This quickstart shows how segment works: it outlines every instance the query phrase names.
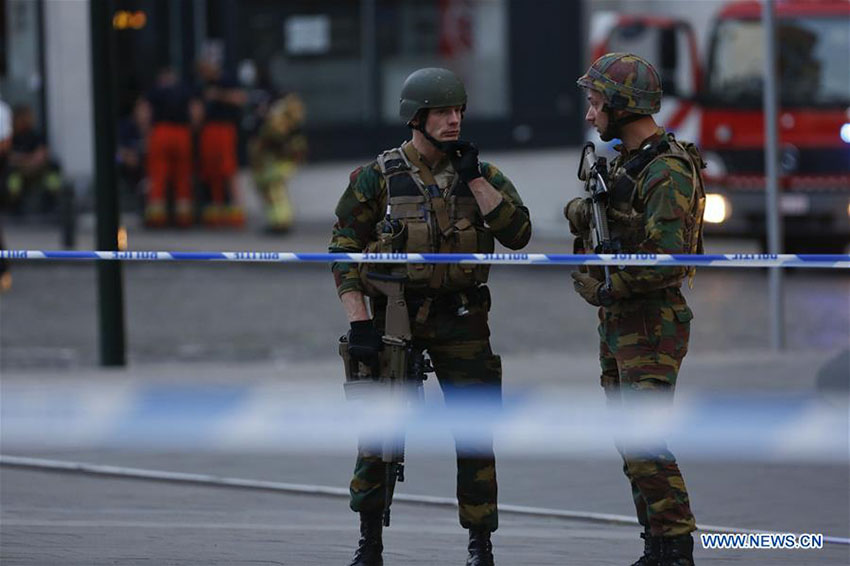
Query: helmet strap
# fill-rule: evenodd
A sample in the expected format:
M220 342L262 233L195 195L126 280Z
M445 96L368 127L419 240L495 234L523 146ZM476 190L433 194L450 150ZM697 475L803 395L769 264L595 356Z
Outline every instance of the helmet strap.
M600 135L604 142L615 138L622 139L623 127L628 124L644 118L646 115L627 112L619 117L615 117L614 110L607 103L603 105L602 111L607 112L609 118L608 125L605 130Z
M420 119L416 125L408 124L410 128L420 131L428 142L432 144L436 149L444 153L448 153L454 149L454 142L448 142L440 141L435 138L426 131L425 128L424 120Z

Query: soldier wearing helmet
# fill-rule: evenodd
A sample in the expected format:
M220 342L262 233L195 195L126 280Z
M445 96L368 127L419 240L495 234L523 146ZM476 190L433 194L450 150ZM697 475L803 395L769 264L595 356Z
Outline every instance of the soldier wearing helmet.
M439 68L422 68L408 76L401 90L400 115L413 134L402 146L382 152L374 161L353 171L335 212L337 217L329 252L492 253L495 239L510 249L523 249L532 234L529 214L512 182L492 164L479 160L476 146L460 138L467 97L463 82L451 71ZM385 271L406 277L405 292L414 344L429 354L447 404L474 397L498 402L501 396L501 360L490 348L488 267L439 264L413 264L362 266L340 262L332 266L338 293L349 321L348 350L351 358L369 365L377 359L381 347L386 299L375 293L360 271ZM493 565L490 535L498 527L496 474L492 442L470 446L458 435L457 486L460 524L469 531L468 566ZM379 453L361 444L350 489L350 507L361 515L361 539L351 566L373 566L382 564L382 514L384 503L384 466ZM369 297L372 316L366 308L365 296Z
M704 164L694 144L679 141L657 125L652 115L659 111L662 93L659 75L649 62L633 54L611 53L599 57L576 83L586 91L589 105L585 120L599 132L603 140L619 139L618 155L612 163L608 181L609 197L607 211L610 233L623 253L678 254L702 254L702 219L705 197L701 173ZM650 400L671 401L682 360L687 352L692 314L680 289L683 280L694 276L693 268L675 267L626 267L612 270L609 285L599 273L585 270L572 273L575 289L589 304L599 307L601 383L611 404L618 406ZM639 522L643 526L644 554L634 565L692 566L694 520L685 484L674 457L662 440L650 446L632 446L622 441L617 443L631 487ZM592 217L588 200L579 197L569 202L564 211L579 249L590 240Z

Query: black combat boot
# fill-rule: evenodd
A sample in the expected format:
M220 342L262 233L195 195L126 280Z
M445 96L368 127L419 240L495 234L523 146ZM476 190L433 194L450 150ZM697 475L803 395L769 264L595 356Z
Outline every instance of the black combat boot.
M661 538L661 555L660 566L694 566L693 553L693 548L694 544L693 537L689 534L676 536Z
M382 529L383 525L381 512L368 514L366 513L360 513L360 527L361 537L356 551L352 561L348 566L383 566L382 552L383 548L382 541Z
M494 566L494 561L490 536L491 532L486 529L469 529L468 557L466 562L466 566Z
M648 530L640 534L640 537L644 539L644 554L635 562L631 566L660 566L660 547L661 543L659 537L652 536Z

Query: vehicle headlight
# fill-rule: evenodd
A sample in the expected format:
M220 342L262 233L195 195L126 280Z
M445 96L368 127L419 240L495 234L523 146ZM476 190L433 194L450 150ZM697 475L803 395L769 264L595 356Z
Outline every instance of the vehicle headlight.
M718 224L724 222L729 216L732 211L727 198L720 194L711 193L706 195L705 209L703 218L705 222Z
M840 130L840 136L842 140L846 143L850 144L850 123L844 123Z
M705 173L707 177L716 178L723 177L728 173L722 158L719 154L712 152L705 152L703 155L706 165Z

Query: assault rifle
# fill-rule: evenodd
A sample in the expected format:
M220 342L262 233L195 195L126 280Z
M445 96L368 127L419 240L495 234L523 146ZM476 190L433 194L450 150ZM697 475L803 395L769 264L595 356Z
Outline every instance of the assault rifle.
M585 183L585 189L589 194L592 212L592 228L591 232L593 252L597 254L608 254L618 252L618 247L610 236L606 211L609 200L609 194L607 184L608 177L607 162L606 158L596 156L594 142L587 142L583 148L578 171L578 178ZM610 287L610 268L606 265L604 269L606 286Z
M433 369L421 348L414 347L407 304L404 294L404 286L407 276L369 272L367 277L375 288L387 298L385 332L383 338L383 348L377 368L371 368L348 357L347 339L341 337L340 352L346 364L346 395L349 399L361 397L357 392L364 389L375 390L376 386L389 396L390 402L403 406L423 398L423 383ZM383 525L390 526L390 506L396 482L404 482L405 437L403 431L390 431L381 442L381 457L385 467Z

